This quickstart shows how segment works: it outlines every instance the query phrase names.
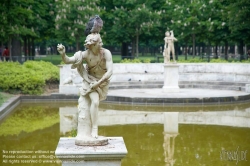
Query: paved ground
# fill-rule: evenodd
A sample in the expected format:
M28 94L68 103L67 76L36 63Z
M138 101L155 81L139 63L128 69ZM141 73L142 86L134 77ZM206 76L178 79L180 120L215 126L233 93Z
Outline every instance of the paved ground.
M220 97L224 98L225 97L235 97L249 95L249 93L244 92L240 91L224 90L204 89L180 89L180 92L176 93L167 93L163 92L163 90L159 88L160 89L127 89L109 90L108 92L108 96L114 96L136 98L197 98L201 99L203 98Z

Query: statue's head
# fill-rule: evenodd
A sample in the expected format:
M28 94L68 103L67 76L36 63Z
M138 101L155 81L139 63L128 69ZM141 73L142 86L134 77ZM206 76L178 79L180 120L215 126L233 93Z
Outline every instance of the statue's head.
M166 31L165 35L168 36L170 36L170 32L168 31Z
M102 41L100 34L96 33L92 33L90 34L86 37L86 38L84 46L89 49L91 45L92 46L99 47L101 48L103 44Z

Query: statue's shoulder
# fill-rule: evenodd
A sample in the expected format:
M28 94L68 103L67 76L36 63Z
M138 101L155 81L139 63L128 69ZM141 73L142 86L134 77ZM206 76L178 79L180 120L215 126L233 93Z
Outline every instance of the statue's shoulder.
M88 50L84 51L79 51L75 52L74 57L78 59L83 58L88 54L87 51Z
M111 57L111 53L108 49L102 48L102 51L103 55L106 55L104 56L108 55L109 56L110 55Z
M102 52L104 59L108 60L112 59L112 55L110 51L108 49L102 48Z

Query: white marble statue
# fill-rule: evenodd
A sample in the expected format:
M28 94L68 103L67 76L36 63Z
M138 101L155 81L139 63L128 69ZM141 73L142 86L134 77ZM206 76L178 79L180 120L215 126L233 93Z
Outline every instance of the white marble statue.
M79 51L75 53L73 57L68 57L65 52L65 48L62 44L58 44L57 49L61 55L63 61L67 64L72 64L72 68L76 68L78 72L83 79L82 87L80 89L80 96L78 102L78 125L76 141L75 143L78 145L102 145L107 144L107 140L101 137L98 137L98 109L100 101L106 99L107 94L109 85L109 81L113 71L113 64L111 52L109 50L102 48L103 43L101 37L99 33L90 33L87 37L84 44L87 49L86 51ZM86 68L83 66L83 62L86 62Z
M175 63L176 63L175 54L174 42L178 40L174 37L174 35L173 31L167 31L165 34L166 38L165 36L164 41L165 41L163 54L164 58L164 63L170 63L170 54L172 51L173 61Z

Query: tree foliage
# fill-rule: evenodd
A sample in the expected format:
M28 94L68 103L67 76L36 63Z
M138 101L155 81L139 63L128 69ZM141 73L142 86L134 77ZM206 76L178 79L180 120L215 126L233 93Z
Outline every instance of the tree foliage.
M0 25L1 29L0 32L1 37L6 40L9 40L12 36L17 35L28 35L35 36L34 28L30 28L26 26L33 20L31 6L30 6L33 2L33 0L27 0L13 1L5 0L1 2L1 6L0 10L2 14Z
M84 32L86 24L90 18L99 13L100 13L100 8L97 6L98 0L76 0L72 1L68 0L67 1L63 0L56 0L56 5L57 13L55 21L56 31L56 33L60 39L65 40L63 41L71 42L75 41L76 43L77 50L78 50L80 46L80 42L83 42L85 39Z
M179 41L179 45L191 45L195 46L196 43L204 43L210 45L218 45L232 43L245 44L250 45L250 0L240 0L236 1L230 0L178 0L180 1L170 0L147 1L139 0L39 0L2 0L0 11L2 15L0 25L0 36L3 43L9 42L13 39L19 39L24 43L28 38L40 43L44 41L54 44L58 41L71 44L76 43L77 49L80 49L80 43L83 43L85 39L84 32L86 24L91 16L99 14L104 22L104 27L101 33L105 44L114 44L131 43L134 49L138 54L138 45L156 45L163 44L164 35L166 30L174 30L175 34Z

